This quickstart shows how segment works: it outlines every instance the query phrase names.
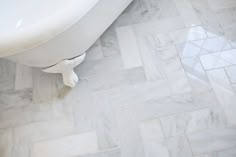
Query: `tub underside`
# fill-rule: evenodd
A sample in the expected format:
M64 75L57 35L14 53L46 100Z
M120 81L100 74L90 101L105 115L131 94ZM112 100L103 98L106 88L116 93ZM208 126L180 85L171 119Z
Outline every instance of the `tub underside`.
M51 40L41 45L16 55L5 57L18 63L33 67L42 67L40 68L48 67L57 63L65 59L69 59L83 54L102 34L122 12L133 0L100 0L96 6L85 16L67 30Z

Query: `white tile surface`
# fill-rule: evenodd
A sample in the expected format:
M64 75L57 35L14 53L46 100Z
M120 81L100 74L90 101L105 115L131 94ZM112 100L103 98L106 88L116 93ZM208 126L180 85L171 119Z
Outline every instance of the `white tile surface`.
M190 2L191 1L185 0L174 0L176 4L176 6L179 11L181 15L184 20L185 26L194 26L201 25L201 23L199 19Z
M115 27L113 26L111 26L101 37L100 39L103 53L104 56L107 57L119 54L120 52L120 50L116 34Z
M64 86L60 75L42 73L39 69L30 69L0 58L0 129L0 156L7 157L69 156L98 157L186 157L235 157L235 145L236 79L234 75L235 54L236 28L236 11L233 0L134 0L131 4L118 18L114 23L91 47L87 52L86 61L74 69L80 78L79 83L75 88L71 89ZM30 80L30 75L33 75L32 86Z
M227 8L231 8L236 6L236 2L233 0L208 0L209 4L212 9L217 10Z
M94 132L89 132L81 134L68 136L63 138L58 139L44 142L37 143L33 146L32 157L42 157L40 156L48 157L55 156L60 157L75 156L79 156L84 155L98 151L97 140L96 133Z
M204 42L204 40L201 40L196 42L192 41L194 42L189 42L178 44L176 46L178 52L181 58L184 58L193 57L197 56L201 54L201 48Z
M104 151L102 151L92 154L85 155L84 157L120 157L121 156L121 152L119 148L114 148Z
M32 123L28 125L24 125L13 129L14 140L13 141L15 145L21 145L25 143L29 143L38 142L44 140L48 140L61 137L73 133L74 125L73 121L72 121L68 119L60 119L58 120Z
M217 70L208 71L207 74L209 78L211 84L221 105L222 106L224 111L226 114L227 120L230 125L232 125L236 124L236 119L235 115L236 109L235 103L236 99L236 94L232 87L224 69L215 69Z
M32 69L33 68L29 67L19 64L17 64L16 67L16 71L15 86L15 90L20 90L25 89L32 88Z
M214 69L223 67L228 66L235 64L236 64L236 49L231 49L233 50L228 50L220 52L214 53L204 55L203 54L200 58L204 68L206 70Z
M195 26L197 27L192 27L180 30L175 31L170 33L171 38L177 43L181 42L190 41L204 39L207 37L206 33L204 28L200 26Z
M11 129L0 129L0 156L3 157L11 157L12 154L11 150L13 145L12 142L12 134Z
M140 0L141 4L143 9L148 9L146 10L151 9L159 8L159 2L161 1L155 0Z
M131 26L126 26L124 27L118 27L116 30L118 38L119 44L121 51L122 58L124 63L124 68L126 69L135 68L133 67L138 67L142 66L142 61L140 55L139 49L137 44L136 37L133 30Z
M86 52L86 60L96 60L103 59L104 57L103 53L100 39L98 39Z
M144 146L146 156L154 157L160 155L164 157L169 157L182 156L191 157L192 153L188 142L186 137L182 136L179 136L174 138L170 138L166 140L164 140L164 136L162 130L160 121L157 119L153 120L150 120L146 122L143 122L140 127L141 133L142 138Z
M196 155L206 154L208 152L213 152L223 150L227 148L234 147L236 143L235 135L236 133L236 129L234 128L224 128L226 129L221 129L215 130L217 129L209 130L193 134L189 134L188 137L193 153ZM207 148L206 146L207 144Z
M15 75L15 69L16 71L15 63L12 62L4 59L0 59L0 75L1 73L0 82L0 91L3 91L10 90L14 89Z
M214 38L210 38L206 39L204 43L202 48L206 51L211 52L217 52L226 50L231 49L230 43L229 42L226 38L222 37L218 37Z
M0 109L4 110L20 107L26 106L31 104L32 102L32 91L28 89L29 90L19 91L15 91L0 93L0 105L1 103Z
M82 63L80 66L75 68L76 73L78 74L80 78L86 78L91 76L95 76L95 75L109 72L113 72L118 71L123 69L123 63L122 59L120 55L116 55L108 57L107 57L102 60L98 60L86 62Z
M232 66L224 68L226 69L227 75L228 75L231 82L231 83L235 84L236 82L236 66Z
M213 153L212 154L213 157L214 157L214 155L218 157L234 157L236 154L236 150L234 146L233 148L232 148L225 150Z
M181 59L181 61L183 65L185 71L193 90L198 91L206 91L211 89L212 88L209 82L208 78L204 69L203 68L199 58L197 57L190 57L192 58L187 58Z
M207 108L207 109L196 110L196 111L178 114L176 115L164 117L160 119L163 127L163 131L164 131L166 137L168 137L185 134L186 133L190 133L208 129L212 128L216 128L225 127L227 124L223 111L215 108L211 109Z

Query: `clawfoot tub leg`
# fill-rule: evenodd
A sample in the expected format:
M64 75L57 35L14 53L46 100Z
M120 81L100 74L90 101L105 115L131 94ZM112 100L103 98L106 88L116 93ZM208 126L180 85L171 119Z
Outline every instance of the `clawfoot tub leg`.
M74 72L74 68L83 62L85 58L86 54L84 52L84 54L75 58L67 60L63 60L58 63L57 64L50 67L42 70L43 71L49 73L61 73L63 77L63 81L65 85L71 87L71 88L75 87L75 86L78 82L78 77L76 73Z

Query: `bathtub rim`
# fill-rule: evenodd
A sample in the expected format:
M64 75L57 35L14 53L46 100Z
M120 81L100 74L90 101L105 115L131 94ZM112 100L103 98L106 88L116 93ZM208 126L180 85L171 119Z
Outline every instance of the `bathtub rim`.
M0 37L0 58L5 58L14 55L16 55L35 48L55 38L59 35L64 32L75 24L81 19L91 10L102 0L90 0L89 6L91 6L83 10L83 11L78 17L78 13L75 9L79 7L74 7L74 9L70 11L69 12L70 18L64 18L63 20L59 20L57 21L58 23L53 25L53 27L47 28L45 28L51 24L50 19L54 18L55 17L48 18L43 25L44 27L41 31L37 32L37 31L32 30L29 32L34 32L37 34L31 34L31 36L25 37L24 36L25 32L29 29L22 31L18 32L18 35L14 35L7 37L6 36ZM55 18L60 18L61 14L60 14ZM36 27L32 27L33 30ZM53 30L57 29L57 31Z

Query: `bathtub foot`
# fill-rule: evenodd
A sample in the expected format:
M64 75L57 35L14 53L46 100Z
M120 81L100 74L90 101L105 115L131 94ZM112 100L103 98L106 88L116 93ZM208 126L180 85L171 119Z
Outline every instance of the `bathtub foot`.
M55 65L48 68L41 70L48 73L61 73L63 77L63 81L65 85L71 87L71 88L75 87L75 86L78 82L78 77L76 73L74 72L74 68L83 62L85 58L86 54L84 52L84 54L75 58L67 60L64 60L60 62Z

